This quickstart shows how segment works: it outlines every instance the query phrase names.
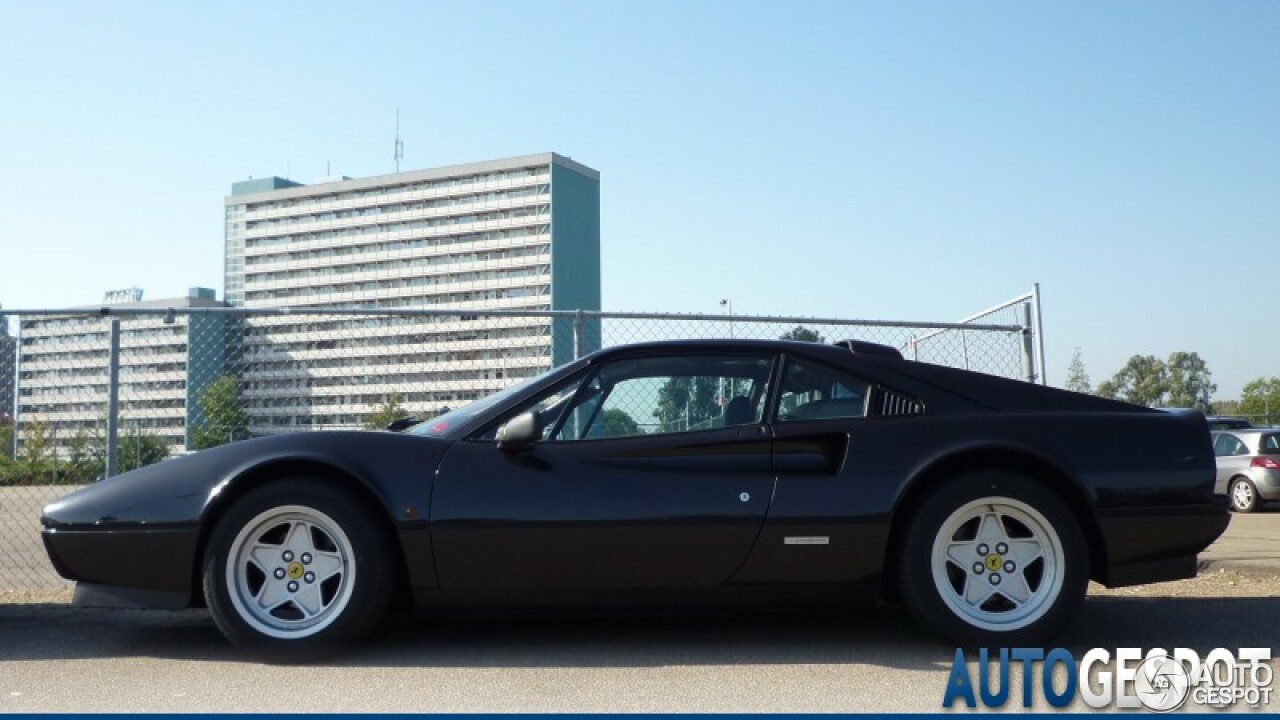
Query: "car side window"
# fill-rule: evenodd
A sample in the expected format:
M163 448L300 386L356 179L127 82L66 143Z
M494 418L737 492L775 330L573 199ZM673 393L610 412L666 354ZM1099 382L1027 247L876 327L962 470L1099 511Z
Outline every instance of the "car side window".
M1228 445L1226 441L1229 437L1224 434L1216 434L1214 437L1213 447L1215 456L1220 457L1228 455L1227 449Z
M700 431L760 422L773 360L771 355L688 355L622 359L607 364L588 382L550 439L558 442L629 437L656 434Z
M782 380L777 415L777 422L790 422L822 419L855 418L865 417L867 413L870 384L846 372L804 360L792 359L787 363Z
M1261 444L1261 454L1280 454L1280 435L1276 434L1271 434L1263 437Z
M1241 455L1245 455L1249 454L1247 446L1235 436L1227 433L1220 434L1214 444L1215 455L1219 457Z

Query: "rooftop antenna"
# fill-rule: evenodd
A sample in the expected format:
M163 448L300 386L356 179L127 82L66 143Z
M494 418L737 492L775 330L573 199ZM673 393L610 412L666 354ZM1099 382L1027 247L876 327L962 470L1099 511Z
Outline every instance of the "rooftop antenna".
M394 157L396 172L400 173L400 164L403 157L403 142L400 137L399 109L397 107L396 114L396 131L394 147Z

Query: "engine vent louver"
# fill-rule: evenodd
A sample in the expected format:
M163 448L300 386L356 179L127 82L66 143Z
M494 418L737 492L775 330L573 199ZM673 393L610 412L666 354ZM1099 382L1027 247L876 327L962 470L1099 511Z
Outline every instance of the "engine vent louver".
M879 416L901 416L918 415L923 413L923 406L917 401L899 393L881 388L877 388L875 402Z

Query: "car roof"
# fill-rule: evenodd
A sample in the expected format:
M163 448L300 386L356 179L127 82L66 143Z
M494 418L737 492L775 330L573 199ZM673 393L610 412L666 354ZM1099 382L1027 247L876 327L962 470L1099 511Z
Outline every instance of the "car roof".
M1250 434L1257 434L1272 433L1280 431L1280 428L1274 427L1251 427L1247 428L1224 428L1212 431L1215 433L1230 433L1239 435Z
M642 342L608 347L592 353L598 357L619 353L678 350L685 349L722 349L782 351L796 351L814 354L823 354L836 357L855 355L872 355L878 358L906 362L892 346L856 341L840 341L851 343L852 347L816 342L776 339L737 339L709 338L705 339L688 339Z

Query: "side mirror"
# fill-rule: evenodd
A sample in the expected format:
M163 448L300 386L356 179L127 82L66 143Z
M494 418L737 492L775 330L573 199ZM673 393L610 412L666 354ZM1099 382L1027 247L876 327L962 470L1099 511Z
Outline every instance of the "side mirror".
M516 416L499 428L496 435L498 448L505 451L516 451L525 449L541 439L543 427L536 413L529 411Z

